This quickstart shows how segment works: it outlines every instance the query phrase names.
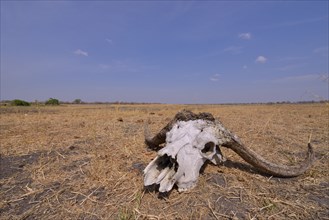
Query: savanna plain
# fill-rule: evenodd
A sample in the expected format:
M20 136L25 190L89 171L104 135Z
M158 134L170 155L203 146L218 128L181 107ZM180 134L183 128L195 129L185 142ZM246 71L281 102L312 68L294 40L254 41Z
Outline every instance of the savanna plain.
M235 219L329 219L329 103L310 104L237 105L117 105L71 105L16 107L4 106L0 107L1 116L0 121L0 219ZM175 187L170 193L160 194L155 187L147 188L143 186L143 169L156 156L156 152L147 149L144 143L144 125L148 124L151 131L155 133L162 129L181 109L187 109L196 113L209 112L227 128L239 136L244 144L272 162L289 165L293 165L302 161L306 155L308 140L313 144L316 160L312 167L303 175L293 178L277 178L261 174L228 149L221 149L228 161L218 166L208 164L203 168L196 187L189 191L180 194Z

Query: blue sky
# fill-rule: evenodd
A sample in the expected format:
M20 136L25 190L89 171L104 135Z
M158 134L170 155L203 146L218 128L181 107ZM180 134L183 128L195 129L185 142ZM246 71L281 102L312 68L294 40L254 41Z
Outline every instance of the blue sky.
M328 1L170 1L1 1L1 100L5 100L18 98L30 101L38 100L42 101L51 97L66 101L72 101L77 98L88 101L158 102L163 103L221 103L322 100L328 98Z

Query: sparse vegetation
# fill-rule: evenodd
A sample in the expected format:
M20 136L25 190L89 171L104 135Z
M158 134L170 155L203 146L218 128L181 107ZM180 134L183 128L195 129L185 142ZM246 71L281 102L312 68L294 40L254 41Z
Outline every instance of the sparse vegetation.
M228 105L77 105L69 105L65 108L48 107L40 109L33 105L29 108L1 107L0 134L0 219L324 219L328 218L329 202L328 189L329 185L328 122L328 104ZM310 133L317 160L313 167L303 175L296 178L277 178L261 175L232 151L222 148L222 152L228 160L225 164L218 166L208 164L200 176L197 187L186 193L179 193L174 188L168 195L160 195L151 187L144 190L142 170L155 157L156 153L147 151L144 142L144 123L151 119L150 129L153 133L159 131L178 111L185 108L197 112L209 112L221 120L226 127L237 134L246 145L258 152L265 152L262 156L276 163L294 164L303 159L306 153L305 149Z
M71 103L76 104L81 104L82 102L82 100L80 99L76 99Z
M11 102L12 107L13 106L29 106L32 105L28 102L23 100L17 99L13 100Z
M49 98L45 103L47 105L59 105L60 103L58 99L53 98Z

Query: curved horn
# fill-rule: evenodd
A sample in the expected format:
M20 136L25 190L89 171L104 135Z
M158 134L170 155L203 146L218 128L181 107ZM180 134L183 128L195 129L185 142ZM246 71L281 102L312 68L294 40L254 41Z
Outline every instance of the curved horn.
M270 162L266 160L262 157L253 151L242 144L237 138L232 136L232 141L227 143L223 144L223 146L231 149L244 159L247 162L252 165L256 168L263 172L274 176L281 177L294 177L303 174L314 162L315 158L312 145L308 142L308 150L306 158L300 165L293 166L279 165Z
M196 114L188 110L184 109L176 114L174 118L158 133L154 136L151 135L148 126L148 124L145 124L144 131L145 138L145 142L148 147L152 149L159 149L160 147L159 145L165 142L166 138L166 133L171 130L174 124L178 121L186 121L193 120L202 119L210 121L215 121L214 117L209 113L204 113Z
M154 136L152 137L150 132L149 129L147 122L144 127L145 144L151 149L157 150L159 147L160 149L159 145L165 142L166 137L166 133L170 130L169 125L172 123L170 123L165 127L158 133Z

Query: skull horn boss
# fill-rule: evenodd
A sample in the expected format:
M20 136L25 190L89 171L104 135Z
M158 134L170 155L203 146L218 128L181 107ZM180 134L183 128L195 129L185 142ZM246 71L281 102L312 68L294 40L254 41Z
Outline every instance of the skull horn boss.
M237 136L228 130L217 120L209 113L205 113L195 114L190 111L184 110L177 113L175 116L159 133L152 137L149 135L148 126L145 127L145 142L148 147L154 150L158 150L158 154L156 158L150 162L144 170L144 185L147 186L155 184L159 184L159 192L169 192L176 183L179 191L186 191L196 186L200 170L203 164L208 160L217 165L225 160L220 150L220 147L225 147L234 151L246 161L261 172L274 176L281 177L294 177L303 174L313 163L315 159L313 149L310 143L308 143L308 152L305 160L298 165L293 166L279 165L268 161L258 154L244 145ZM165 142L163 149L159 146Z

